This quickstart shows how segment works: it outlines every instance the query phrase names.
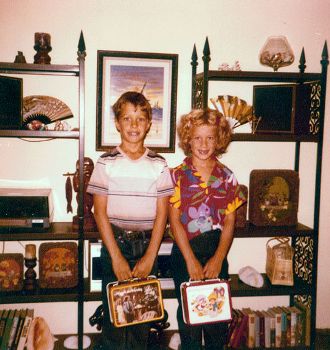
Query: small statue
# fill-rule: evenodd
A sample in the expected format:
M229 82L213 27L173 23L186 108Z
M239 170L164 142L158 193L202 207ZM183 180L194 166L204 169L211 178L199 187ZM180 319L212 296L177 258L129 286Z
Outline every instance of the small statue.
M35 43L34 48L37 52L35 56L34 57L34 64L50 64L51 60L51 58L48 54L52 49L51 45L50 44L50 34L46 33L35 33Z
M93 231L97 229L96 223L92 212L93 204L93 196L87 192L87 187L91 176L94 169L94 164L91 158L86 157L84 158L83 173L84 180L83 185L84 206L83 210L84 218L84 231ZM73 190L77 193L76 198L78 206L78 213L80 212L79 207L79 159L76 163L76 169L75 173L67 173L63 175L68 177L66 183L67 212L72 212L71 199L72 201L72 187L70 179L70 176L73 176ZM73 228L78 230L79 224L79 216L75 215L73 218Z

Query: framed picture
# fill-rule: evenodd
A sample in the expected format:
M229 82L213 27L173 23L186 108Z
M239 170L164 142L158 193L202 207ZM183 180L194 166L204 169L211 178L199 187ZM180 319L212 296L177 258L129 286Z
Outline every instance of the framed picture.
M289 134L294 133L295 107L296 95L295 84L285 84L281 85L257 85L253 87L253 103L255 116L261 118L256 131L258 133L282 133Z
M251 223L257 226L291 226L297 224L297 218L299 198L299 176L296 171L287 169L256 169L251 171L250 175L249 198L249 219Z
M53 243L42 243L39 247L39 282L40 288L71 288L77 286L78 282L78 253L77 244L74 242L55 242Z
M22 125L23 85L23 79L4 76L0 76L0 129L21 129Z
M0 254L0 291L15 291L23 289L23 277L24 261L23 254L15 253L7 253L3 254Z
M152 108L152 125L146 138L145 145L157 152L175 152L176 107L178 60L178 54L125 52L121 51L109 51L97 50L97 92L96 151L105 151L112 147L120 144L120 135L115 126L112 107L118 98L126 91L135 91L143 93L150 103Z

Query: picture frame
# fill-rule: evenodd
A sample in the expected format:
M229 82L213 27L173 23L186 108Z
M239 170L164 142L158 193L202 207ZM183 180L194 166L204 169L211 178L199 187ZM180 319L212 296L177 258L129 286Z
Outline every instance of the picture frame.
M0 255L0 292L18 291L23 289L23 279L24 263L24 259L23 254L17 253L4 253Z
M21 129L23 121L23 79L14 77L0 76L0 129Z
M297 171L286 169L256 169L251 171L250 175L249 196L249 221L256 226L293 226L297 224L297 218L299 198L299 175Z
M177 88L178 62L178 55L176 54L97 50L97 100L96 123L96 151L107 151L111 148L120 144L120 135L116 129L112 107L118 98L126 91L133 91L142 92L151 104L153 117L152 124L145 141L145 145L149 148L161 153L171 153L175 152L176 118Z
M50 243L41 243L39 247L39 287L42 288L49 289L72 288L78 286L78 247L76 242L52 242Z
M102 272L101 253L102 243L103 242L100 241L96 242L89 242L89 288L90 292L100 292L102 289Z

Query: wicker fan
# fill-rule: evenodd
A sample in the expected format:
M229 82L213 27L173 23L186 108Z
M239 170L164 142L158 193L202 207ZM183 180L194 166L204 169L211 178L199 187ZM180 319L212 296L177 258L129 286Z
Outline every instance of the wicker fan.
M243 100L236 96L225 95L221 95L215 99L211 98L210 100L216 109L226 117L229 121L233 129L249 122L253 122L257 119L253 114L253 107L247 104L247 102Z
M25 126L32 122L32 121L37 120L45 124L49 124L59 120L62 120L73 117L71 109L62 101L54 97L46 96L32 95L34 96L28 96L23 98L23 126Z

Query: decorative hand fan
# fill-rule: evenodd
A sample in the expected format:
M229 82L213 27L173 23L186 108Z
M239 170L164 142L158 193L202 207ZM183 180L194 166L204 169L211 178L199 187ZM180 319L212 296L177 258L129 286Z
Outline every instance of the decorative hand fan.
M73 117L71 109L62 101L56 98L48 96L32 95L34 96L28 96L23 98L23 127L31 128L28 126L35 121L37 121L44 126L45 124L49 124L57 121L67 119Z
M233 129L249 122L253 123L257 122L258 119L254 116L253 111L253 107L247 104L247 102L243 100L236 96L225 95L221 95L215 99L211 98L210 100L216 109L226 117L230 124Z

